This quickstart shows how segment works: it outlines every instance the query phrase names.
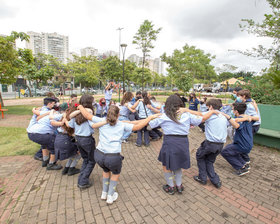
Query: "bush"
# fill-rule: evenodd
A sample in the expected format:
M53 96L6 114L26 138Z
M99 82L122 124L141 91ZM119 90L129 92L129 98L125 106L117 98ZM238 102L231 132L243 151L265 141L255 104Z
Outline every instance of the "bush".
M252 98L258 103L264 104L279 105L280 105L280 89L276 89L273 85L274 84L265 77L267 76L263 76L261 77L257 77L253 78L246 83L246 85L241 88L250 90Z

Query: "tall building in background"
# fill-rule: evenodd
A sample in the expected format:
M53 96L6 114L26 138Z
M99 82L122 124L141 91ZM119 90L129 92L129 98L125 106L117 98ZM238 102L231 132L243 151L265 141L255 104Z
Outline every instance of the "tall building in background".
M26 42L26 48L27 48L32 50L34 55L37 55L38 53L42 53L51 55L57 58L61 61L65 63L67 62L67 58L69 57L69 40L68 36L61 35L57 33L45 33L27 32L27 33L30 37L29 42Z
M129 56L128 59L129 61L134 62L139 68L142 64L142 57L137 56L139 55L133 54Z
M86 56L86 57L90 56L94 56L97 57L98 55L98 50L92 47L87 47L82 49L81 50L81 56Z

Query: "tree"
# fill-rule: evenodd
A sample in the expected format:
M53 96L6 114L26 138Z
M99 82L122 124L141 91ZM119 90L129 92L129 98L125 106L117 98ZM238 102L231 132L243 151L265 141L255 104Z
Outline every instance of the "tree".
M172 56L167 56L165 52L160 58L170 66L167 70L169 73L169 77L173 77L171 78L174 79L176 86L184 92L188 92L191 87L192 87L194 79L202 79L212 81L212 78L216 78L216 74L213 66L209 64L214 57L209 54L205 54L203 50L198 49L194 46L189 46L187 43L182 50L174 49Z
M271 63L271 67L268 78L270 78L276 86L280 86L279 80L280 80L280 51L279 53L280 45L280 4L279 0L267 0L272 11L270 14L265 14L264 19L261 23L253 21L252 19L241 19L245 23L244 25L240 24L242 31L246 30L249 33L255 34L260 37L267 37L273 40L271 47L267 48L261 45L258 46L258 48L254 48L250 51L240 52L246 55L260 58L269 60Z
M29 41L29 36L26 34L22 32L18 33L14 31L13 31L10 36L0 36L0 83L3 84L9 85L14 83L19 75L20 75L22 67L22 62L17 51L14 46L17 39ZM3 106L3 101L2 96L0 91L0 99Z
M71 76L72 74L75 78L75 83L80 83L80 87L82 85L87 87L91 87L97 84L100 78L100 67L99 63L96 58L97 57L90 56L86 57L84 56L80 57L78 56L74 56L74 61L69 63L68 64L70 70Z
M100 66L100 80L105 86L105 83L109 80L113 80L118 81L122 79L122 66L118 57L116 56L110 56L105 59L101 61Z
M132 81L136 84L140 86L142 85L142 89L148 82L149 84L152 80L152 75L151 71L147 68L144 68L144 73L142 68L136 68L133 74L132 75ZM144 76L141 76L141 74L144 74Z
M143 57L142 62L142 92L144 89L144 69L146 60L146 56L147 58L149 52L154 48L153 41L156 41L157 37L162 28L154 29L154 26L151 21L145 20L140 26L140 27L135 35L134 35L132 43L138 45L137 49L141 49Z

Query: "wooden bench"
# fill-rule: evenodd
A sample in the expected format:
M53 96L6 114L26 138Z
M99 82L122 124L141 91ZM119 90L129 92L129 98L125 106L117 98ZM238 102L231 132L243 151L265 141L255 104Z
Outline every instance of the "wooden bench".
M2 109L2 106L0 102L0 111L2 114L2 119L4 119L4 112L8 111L8 109Z

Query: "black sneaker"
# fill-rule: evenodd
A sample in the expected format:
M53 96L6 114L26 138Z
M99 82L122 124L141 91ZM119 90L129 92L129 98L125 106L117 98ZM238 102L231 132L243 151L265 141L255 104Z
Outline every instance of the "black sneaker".
M71 167L68 172L68 176L70 176L80 173L80 169L74 168L76 167Z
M47 167L47 166L49 163L49 159L45 161L42 161L42 167Z
M246 167L244 167L236 171L236 175L241 176L242 176L250 172Z
M137 147L141 147L141 144L139 144L135 143L135 144Z
M145 147L149 147L151 145L149 144L144 144Z
M205 181L201 180L199 176L193 176L194 180L202 184L202 185L206 185L207 183L207 181Z
M249 170L251 169L250 165L250 161L248 164L248 161L245 165L245 168Z
M171 195L174 195L175 193L175 188L173 187L168 186L170 185L163 185L163 190L167 193Z
M68 173L69 169L69 167L65 167L62 171L62 175L66 175Z
M77 184L79 185L77 185L79 189L80 188L82 190L86 189L92 186L94 184L90 183L89 184L81 185Z
M181 184L180 186L176 186L176 189L179 194L182 194L182 192L184 189L183 185Z
M48 164L46 169L49 170L58 170L62 169L62 166L54 163L55 164Z
M222 184L222 182L220 180L219 182L215 184L213 183L212 183L217 189L221 188Z
M157 137L159 138L153 138L149 141L157 141L161 138Z
M35 155L34 158L34 159L39 161L43 161L43 158L41 157L39 157Z

